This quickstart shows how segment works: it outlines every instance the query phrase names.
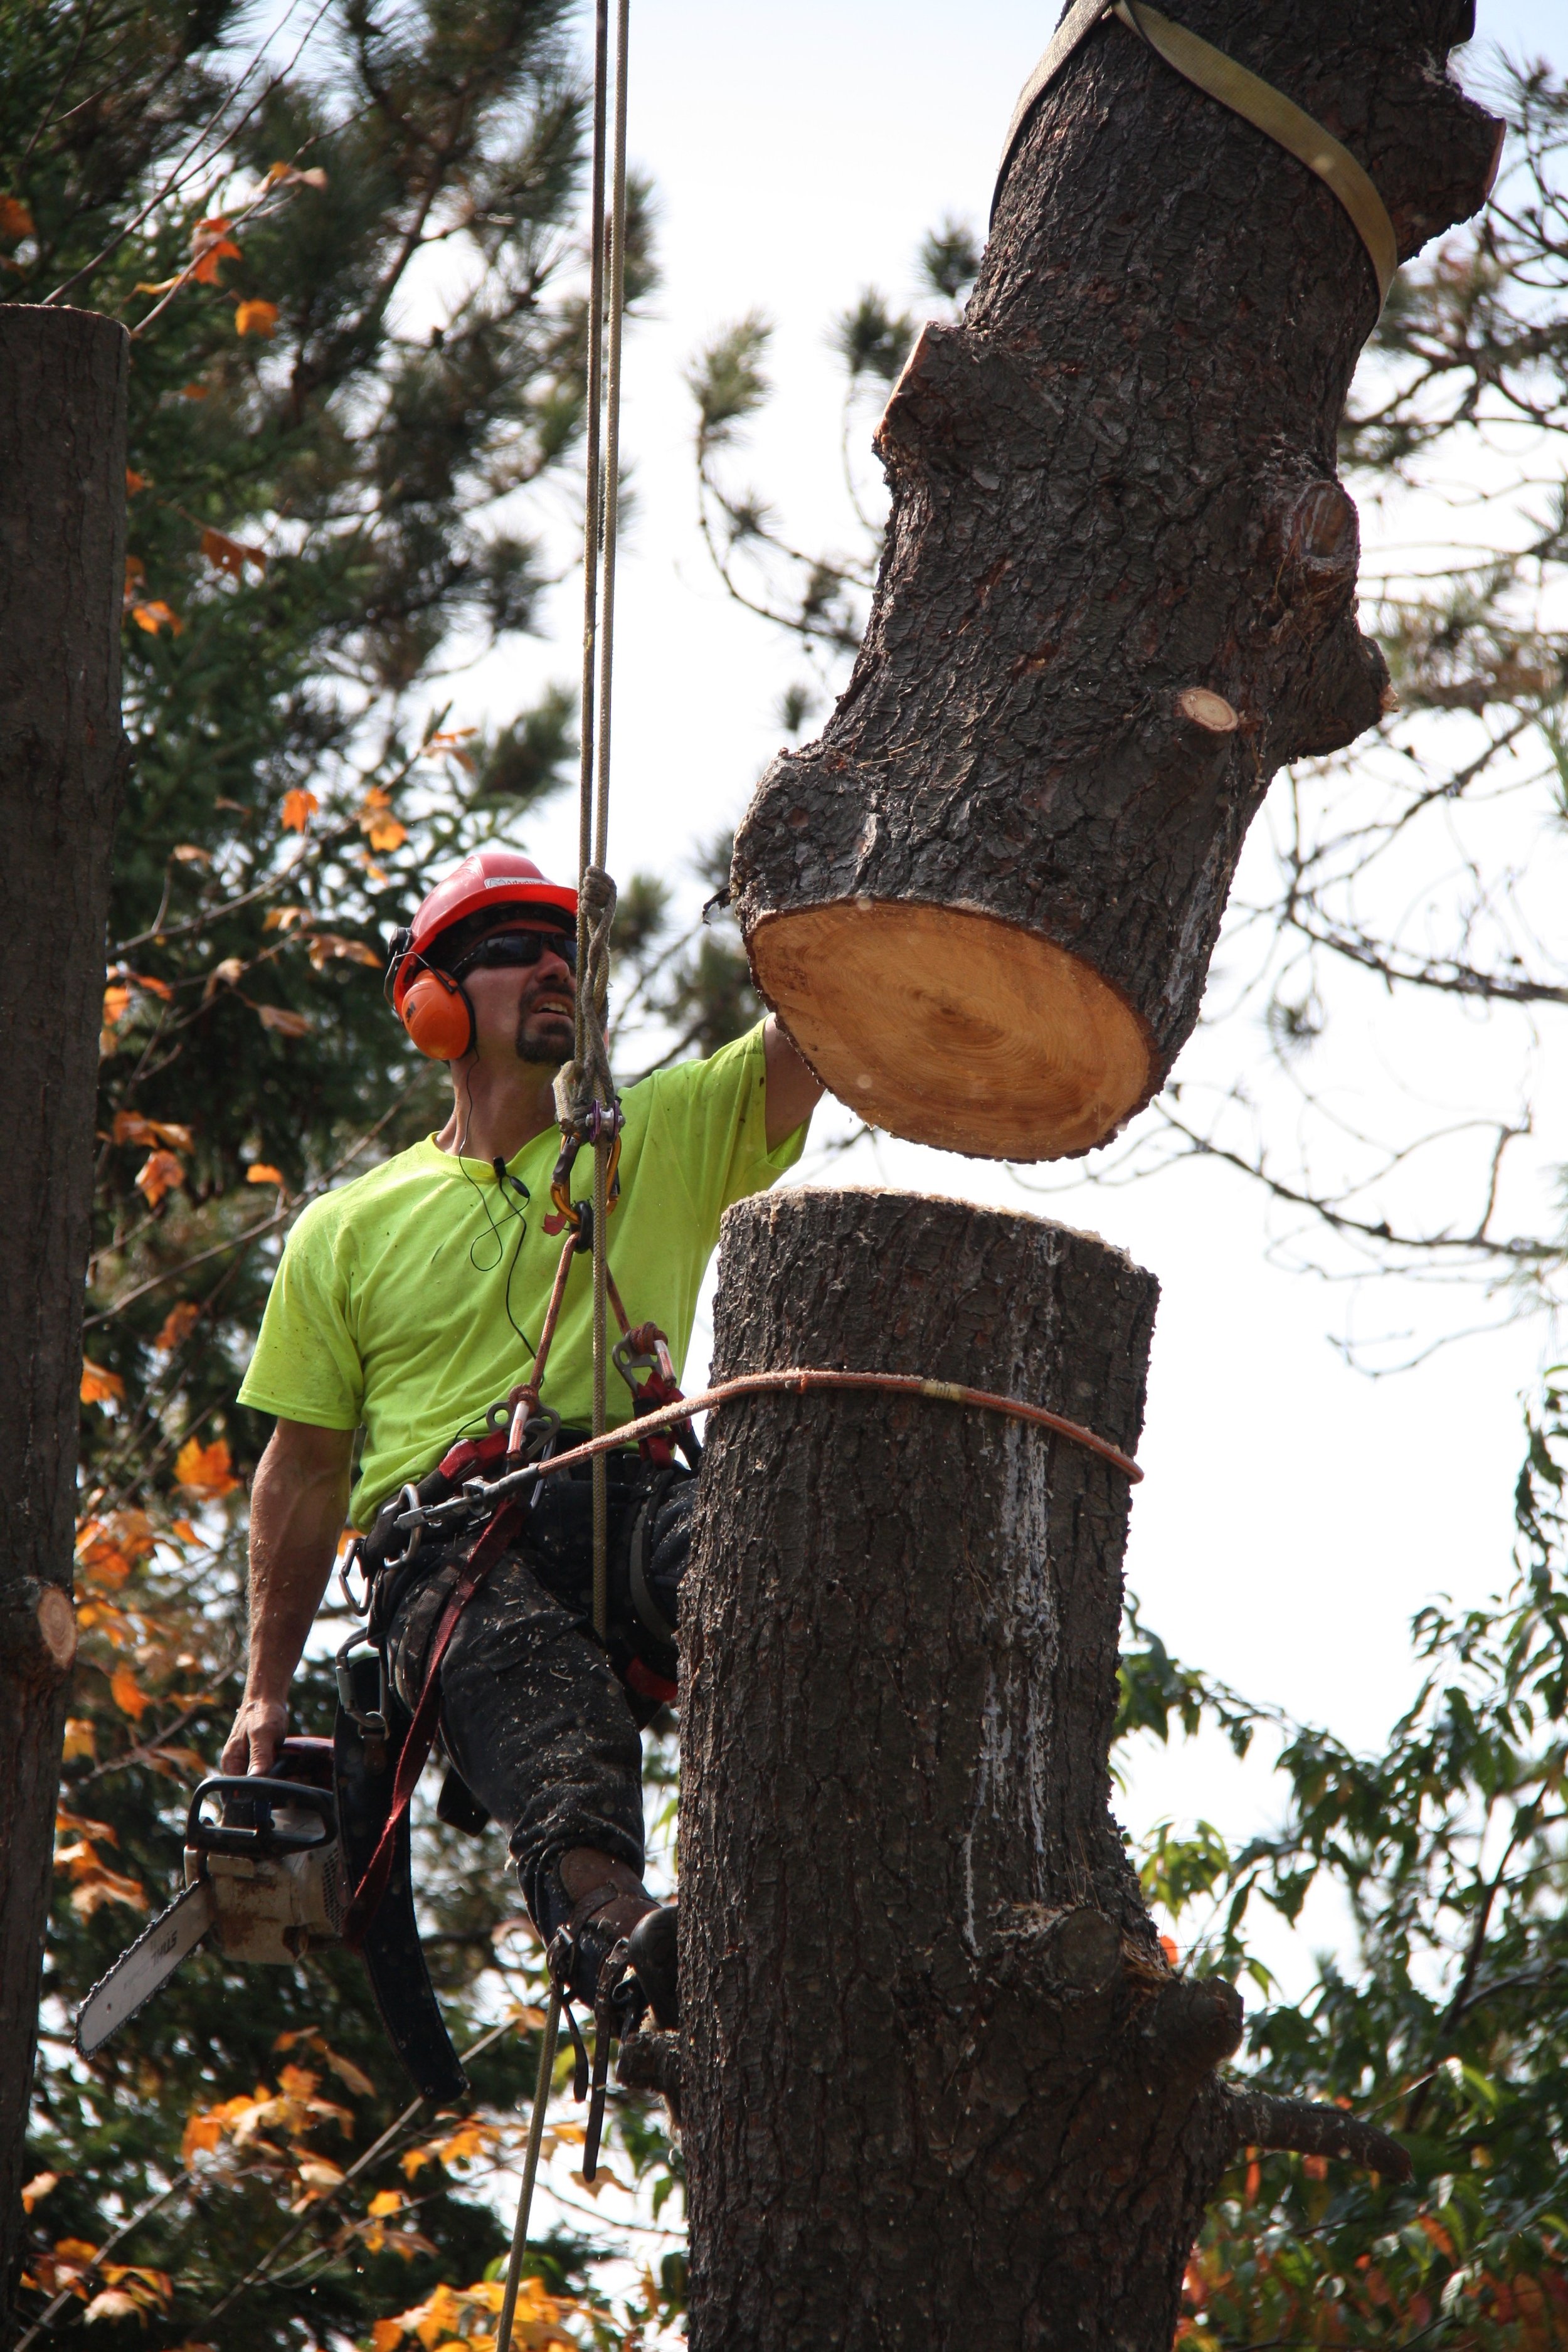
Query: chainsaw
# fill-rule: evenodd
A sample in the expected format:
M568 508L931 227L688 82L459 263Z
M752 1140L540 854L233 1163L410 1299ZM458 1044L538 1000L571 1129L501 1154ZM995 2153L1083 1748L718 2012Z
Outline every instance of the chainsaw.
M388 1719L389 1697L377 1657L370 1655L352 1662L334 1739L295 1736L284 1741L270 1776L215 1775L203 1780L190 1799L184 1834L184 1887L89 1992L76 2020L76 2046L89 2058L165 1984L189 1955L205 1945L236 1962L295 1966L311 1950L341 1942L349 1901L388 1816L400 1727ZM440 2105L463 2101L468 2087L430 1984L415 1916L407 1818L404 1814L388 1883L361 1946L374 2000L398 2054L422 2095Z

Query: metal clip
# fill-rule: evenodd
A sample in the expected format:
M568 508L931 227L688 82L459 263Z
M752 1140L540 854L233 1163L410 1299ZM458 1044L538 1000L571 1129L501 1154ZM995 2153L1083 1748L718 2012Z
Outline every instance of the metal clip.
M362 1618L368 1615L371 1600L370 1580L363 1567L363 1537L355 1534L338 1562L337 1574L340 1592L344 1602L352 1613ZM361 1574L364 1587L363 1598L355 1600L350 1579L356 1568Z
M335 1657L335 1675L340 1705L364 1738L382 1739L388 1738L388 1692L385 1652L380 1645L370 1643L363 1633L356 1630L341 1647ZM362 1647L366 1648L377 1662L377 1705L374 1712L365 1713L357 1706L351 1659L353 1653Z
M398 1570L409 1565L415 1559L425 1531L426 1511L416 1485L407 1481L401 1489L399 1499L404 1507L395 1520L395 1527L408 1530L408 1539L405 1549L400 1553L387 1556L384 1566L387 1570Z

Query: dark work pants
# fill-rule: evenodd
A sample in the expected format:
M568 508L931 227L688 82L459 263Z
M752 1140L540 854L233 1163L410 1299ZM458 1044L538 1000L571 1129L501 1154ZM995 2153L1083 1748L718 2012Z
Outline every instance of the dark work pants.
M595 1847L641 1874L644 1858L640 1736L634 1705L591 1627L591 1491L588 1481L567 1475L545 1486L512 1547L500 1557L459 1617L440 1669L442 1736L453 1764L474 1795L507 1832L525 1902L542 1933L552 1930L550 1864L570 1847ZM430 1570L402 1596L390 1622L390 1654L397 1694L411 1709L424 1684L427 1650L468 1540L432 1553ZM626 1506L617 1481L610 1488L612 1546Z

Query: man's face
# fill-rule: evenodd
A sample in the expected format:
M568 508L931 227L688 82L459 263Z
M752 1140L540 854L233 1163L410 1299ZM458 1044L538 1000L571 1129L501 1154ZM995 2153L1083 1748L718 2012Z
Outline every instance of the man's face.
M481 959L462 973L462 982L474 1006L477 1048L481 1059L499 1060L510 1057L554 1068L571 1058L574 1039L574 979L563 953L556 950L555 940L564 948L571 934L536 918L499 921L486 939L519 931L539 934L545 942L538 961L528 965L487 965Z

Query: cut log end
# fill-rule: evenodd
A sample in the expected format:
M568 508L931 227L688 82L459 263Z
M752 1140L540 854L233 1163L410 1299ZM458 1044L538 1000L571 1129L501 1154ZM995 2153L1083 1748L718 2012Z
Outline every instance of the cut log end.
M1085 962L1034 933L989 915L922 902L859 898L762 916L747 941L757 985L826 1087L867 1121L905 1139L981 1157L1032 1162L1081 1153L1108 1139L1150 1091L1151 1053L1144 1027L1125 1002Z
M62 1676L74 1662L77 1644L77 1623L70 1595L56 1586L43 1586L36 1612L37 1628L42 1645L54 1669Z

